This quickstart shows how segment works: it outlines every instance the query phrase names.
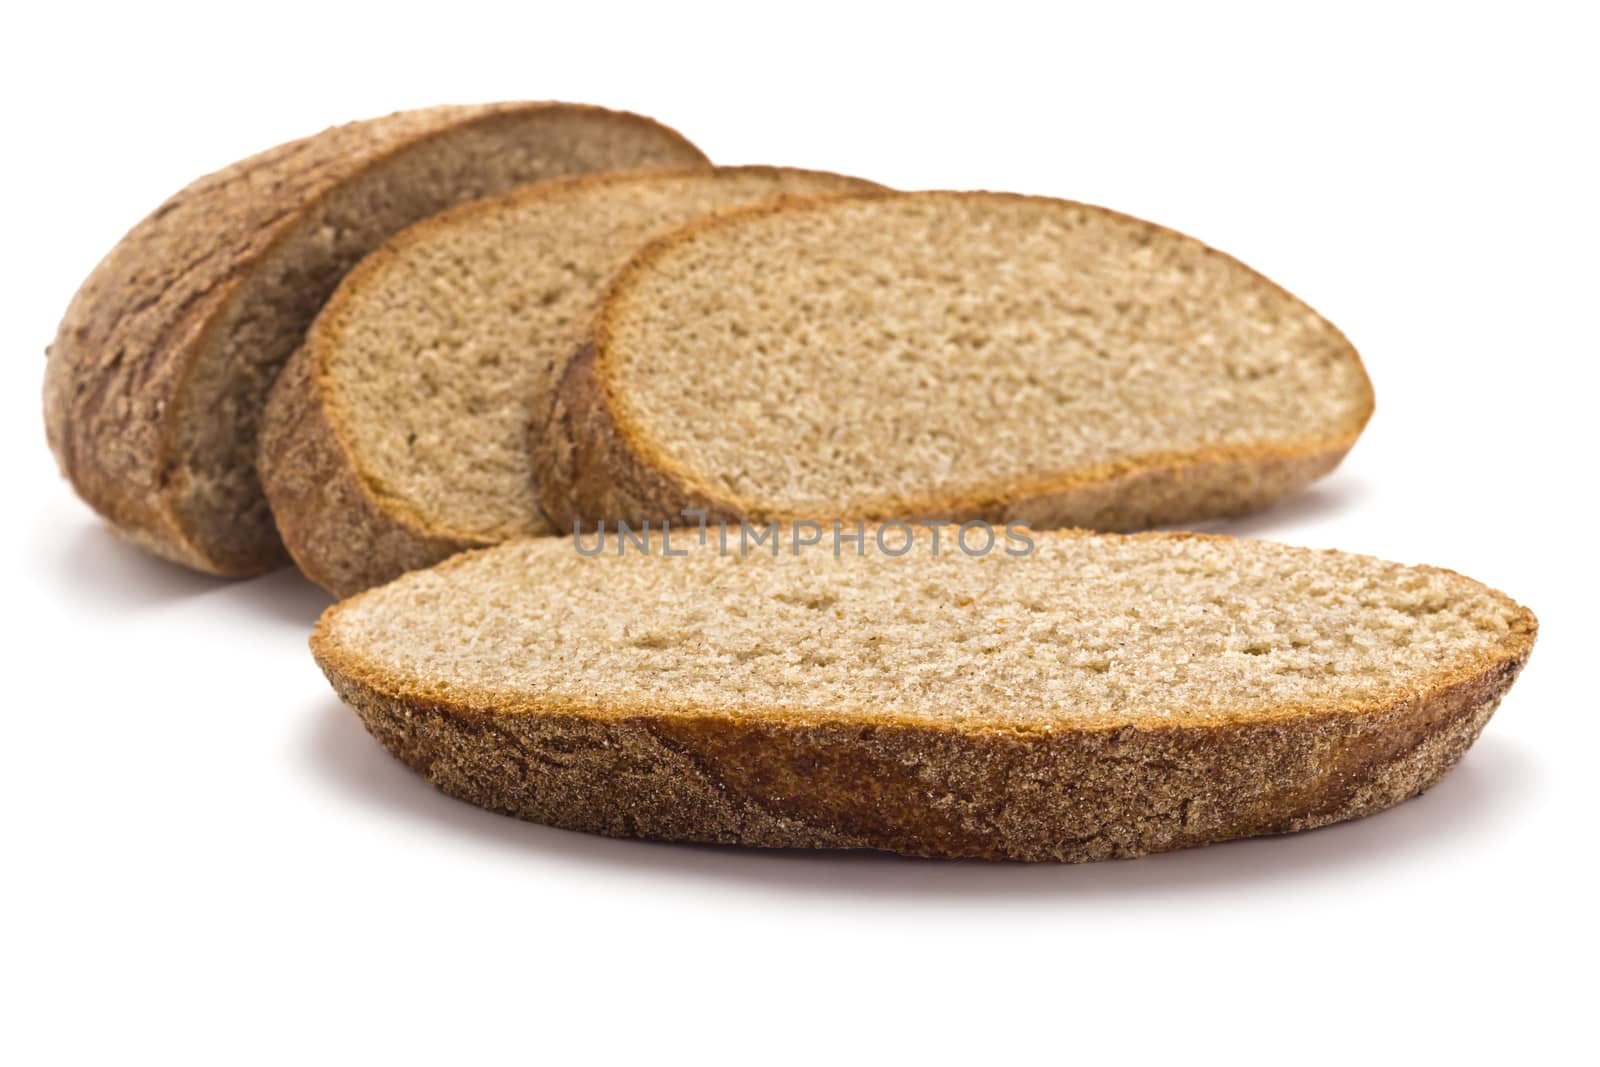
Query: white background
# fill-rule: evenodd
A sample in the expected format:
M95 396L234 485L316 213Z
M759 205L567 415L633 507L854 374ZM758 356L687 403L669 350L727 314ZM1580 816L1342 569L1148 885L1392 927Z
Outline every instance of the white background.
M3 316L5 634L2 1057L13 1063L142 1059L225 1062L276 1054L471 1063L629 1055L629 1062L880 1058L1353 1062L1418 1056L1553 1062L1593 1054L1596 741L1593 493L1600 107L1592 7L1085 7L794 5L478 8L455 1L423 7L211 3L193 11L38 4L6 14ZM113 541L55 475L38 413L44 347L80 278L131 223L197 174L332 123L440 101L577 99L638 110L678 126L718 161L789 163L852 172L898 186L1007 188L1099 202L1192 232L1278 279L1341 326L1363 352L1378 391L1377 417L1343 468L1303 497L1222 530L1450 566L1506 590L1538 612L1544 629L1532 662L1474 751L1427 796L1355 825L1136 861L1073 868L918 862L873 855L772 854L604 840L519 823L450 801L389 759L334 698L304 648L325 596L288 571L238 584L194 576Z

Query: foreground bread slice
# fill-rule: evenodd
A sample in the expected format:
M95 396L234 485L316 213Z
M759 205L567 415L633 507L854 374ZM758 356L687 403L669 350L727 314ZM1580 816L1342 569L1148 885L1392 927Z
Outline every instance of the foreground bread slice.
M94 270L70 305L48 356L44 411L51 448L77 492L126 537L170 559L217 574L246 575L268 569L283 555L254 471L256 426L268 387L344 271L395 230L450 205L535 180L598 170L703 162L705 158L676 132L639 116L574 105L534 103L433 108L342 126L252 157L189 185L135 227Z
M1066 201L986 193L914 193L818 204L755 209L694 225L645 249L618 278L584 352L567 366L554 415L532 439L543 509L555 526L570 533L574 520L676 519L682 507L760 519L948 516L1120 530L1241 513L1264 506L1332 469L1356 439L1373 409L1372 389L1356 352L1339 332L1304 304L1240 263L1179 233L1109 211Z
M599 175L541 184L444 213L403 232L350 273L328 304L271 394L263 426L258 467L278 528L291 555L307 575L338 595L347 595L470 548L498 543L514 536L552 532L538 511L527 443L529 421L548 411L555 364L570 356L610 277L645 242L710 212L792 194L836 194L880 188L859 179L789 168L739 167Z
M387 749L453 796L534 821L610 835L784 847L877 848L918 855L1075 861L1130 856L1246 836L1304 829L1377 812L1429 788L1467 750L1528 657L1537 631L1533 615L1501 594L1451 572L1266 543L1189 535L1033 533L1034 553L1007 539L979 558L964 554L946 527L937 558L926 530L909 554L891 559L867 532L867 554L829 544L746 556L717 554L715 526L702 550L692 531L674 531L671 552L580 555L571 539L530 539L459 557L332 607L318 623L311 649L335 687ZM887 526L886 547L899 551L905 533ZM972 530L967 549L984 551L983 533Z

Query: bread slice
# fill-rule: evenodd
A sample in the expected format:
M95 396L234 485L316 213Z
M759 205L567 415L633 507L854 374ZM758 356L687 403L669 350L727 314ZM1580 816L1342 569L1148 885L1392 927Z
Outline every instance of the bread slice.
M44 399L48 436L59 465L78 493L126 537L169 559L224 576L257 574L284 557L253 467L257 424L268 387L344 271L398 228L453 204L536 180L599 170L705 162L702 154L676 132L639 116L570 104L520 103L425 109L343 126L268 151L192 183L136 226L94 270L71 303L49 350Z
M1262 507L1331 470L1353 444L1373 409L1373 392L1356 351L1330 323L1262 276L1192 238L1107 210L1066 201L990 193L931 192L754 209L705 221L650 245L620 274L583 352L567 366L553 414L532 441L543 509L556 527L570 533L575 521L674 519L684 507L761 520L938 516L1123 530L1236 514Z
M283 541L306 575L337 594L347 595L463 550L550 530L538 510L527 444L528 422L548 412L555 362L570 356L610 277L646 241L710 212L791 194L835 194L880 188L860 179L787 168L737 167L601 175L546 183L447 212L399 234L348 276L313 327L271 395L261 440L259 469Z
M1183 534L1097 535L1074 532L919 530L908 552L904 525L867 529L864 547L797 523L743 556L735 527L725 556L713 525L702 548L693 528L639 544L587 538L532 538L456 558L330 608L310 642L322 669L384 747L453 796L526 819L609 835L782 847L873 848L926 856L1078 861L1131 856L1247 836L1304 829L1377 812L1428 789L1471 745L1531 653L1535 617L1500 593L1452 572L1267 543Z

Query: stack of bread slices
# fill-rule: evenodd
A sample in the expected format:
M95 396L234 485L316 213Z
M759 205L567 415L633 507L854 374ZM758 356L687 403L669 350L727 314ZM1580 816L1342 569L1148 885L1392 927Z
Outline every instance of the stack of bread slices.
M1126 856L1321 825L1381 810L1428 788L1466 752L1531 652L1535 617L1504 595L1448 571L1232 538L1136 531L1252 512L1299 490L1336 467L1373 413L1373 388L1351 343L1308 305L1228 255L1159 225L1074 201L997 192L894 192L863 178L778 166L714 166L681 135L647 118L592 107L538 103L433 108L349 124L263 153L189 185L135 227L83 283L49 351L44 403L50 444L66 477L117 533L174 562L222 576L254 576L289 560L342 600L318 623L311 649L334 686L388 750L456 797L551 825L615 835L786 847L879 848L915 855L1073 861Z

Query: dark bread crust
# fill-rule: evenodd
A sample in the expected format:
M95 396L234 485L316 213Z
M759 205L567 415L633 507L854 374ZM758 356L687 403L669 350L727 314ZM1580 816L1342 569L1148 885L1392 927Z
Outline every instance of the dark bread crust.
M530 427L529 446L538 475L540 507L555 530L569 533L579 521L678 521L682 509L703 509L711 519L732 521L932 519L1026 521L1039 528L1072 527L1116 532L1245 514L1265 507L1332 471L1358 438L1373 410L1372 388L1362 369L1364 392L1348 425L1328 438L1201 449L1194 452L1141 456L1091 469L1049 473L975 491L931 493L920 499L880 501L826 515L795 514L729 495L670 457L633 420L607 373L607 350L616 344L611 318L617 295L661 256L703 230L756 216L816 209L823 202L813 200L735 209L691 224L644 247L616 277L590 334L562 370L549 416ZM1188 237L1136 220L1175 239L1186 241L1231 262L1270 288L1280 288L1247 266ZM853 196L946 197L960 194L930 192ZM978 195L1029 200L1046 199L984 192ZM1361 368L1359 355L1347 342L1348 358Z
M915 856L1073 862L1129 857L1251 836L1299 831L1376 813L1427 790L1455 764L1478 736L1532 652L1538 623L1525 608L1494 652L1396 688L1383 701L1333 710L1287 707L1267 717L1182 718L1034 729L966 723L960 726L839 709L829 714L579 706L487 693L449 692L442 683L405 677L365 660L331 633L340 604L325 614L310 642L313 653L340 696L390 752L453 797L532 821L611 836L777 847L881 849Z
M186 395L197 367L223 341L221 324L242 312L234 304L243 286L279 246L313 221L316 208L349 182L410 151L427 151L434 140L471 128L488 129L556 112L588 115L598 122L648 127L687 162L704 157L677 134L647 119L597 108L547 102L429 108L341 126L264 152L190 184L132 229L94 270L75 296L48 351L43 400L48 438L61 470L77 491L120 534L157 554L203 571L239 577L267 570L282 560L282 547L236 551L219 532L200 528L183 506L197 473L185 467L177 445L184 422L207 417ZM237 519L272 530L263 498Z

